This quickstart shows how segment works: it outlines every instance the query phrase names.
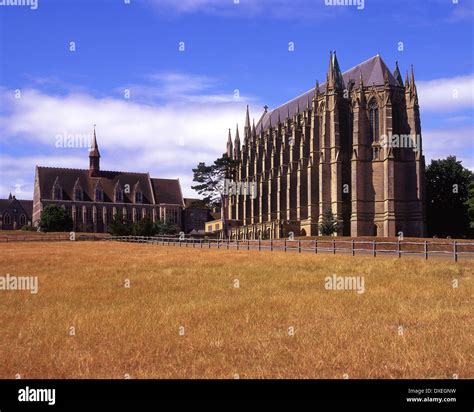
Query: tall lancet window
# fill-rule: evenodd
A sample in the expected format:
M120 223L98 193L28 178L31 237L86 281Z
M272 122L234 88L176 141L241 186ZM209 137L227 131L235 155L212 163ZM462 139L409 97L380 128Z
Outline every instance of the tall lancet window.
M379 115L378 108L377 104L375 100L371 100L370 104L369 105L369 112L370 134L370 142L378 141L379 139Z

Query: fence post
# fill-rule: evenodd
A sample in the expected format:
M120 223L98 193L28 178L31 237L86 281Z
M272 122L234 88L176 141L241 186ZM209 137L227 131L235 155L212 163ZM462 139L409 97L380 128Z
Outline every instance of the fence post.
M334 238L332 242L333 244L333 254L336 254L336 246Z
M247 250L250 250L250 239L248 239L247 244Z
M261 240L259 237L258 242L258 251L261 251Z
M316 255L318 252L318 242L316 238L315 240L315 246L314 251Z
M352 239L351 242L352 256L355 256L355 246L354 239Z
M220 241L221 240L217 239L217 249L220 249Z
M200 240L200 248L202 249L203 248L202 241L202 237Z
M274 240L270 239L270 251L273 251L273 241Z
M373 256L376 257L376 242L374 239L373 244Z
M287 252L287 241L285 238L284 243L284 251Z
M425 260L429 259L428 258L428 245L427 241L424 241L424 252Z
M230 239L228 237L227 242L227 251L229 248L229 243Z
M397 250L398 258L401 258L402 253L401 252L401 246L400 241L401 240L397 239Z
M298 252L301 253L301 240L298 240Z
M209 239L208 242L208 249L211 249L211 239Z
M239 250L239 240L237 237L236 242L236 250Z
M456 239L453 244L453 257L455 262L459 261L458 260L457 248L457 244Z

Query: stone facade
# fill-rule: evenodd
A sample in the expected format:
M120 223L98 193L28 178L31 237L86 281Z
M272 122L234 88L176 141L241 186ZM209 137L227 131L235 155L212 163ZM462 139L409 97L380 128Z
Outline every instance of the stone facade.
M167 179L151 178L148 173L139 173L108 171L100 170L100 155L94 130L93 145L89 154L90 164L89 169L75 169L44 167L36 166L33 202L33 224L38 225L42 209L49 204L56 204L65 208L72 218L74 223L74 230L81 232L106 232L108 225L116 213L121 213L132 222L138 221L145 217L149 218L154 222L161 220L176 225L180 230L183 226L183 214L184 204L179 179Z
M10 194L9 199L0 199L0 230L17 230L22 228L23 226L31 224L32 216L32 200L20 200Z
M246 117L242 147L238 129L234 141L228 136L227 155L238 162L233 179L235 185L225 198L223 212L228 234L232 239L288 237L292 232L295 236L318 236L323 213L326 209L330 209L339 222L338 236L397 236L401 233L405 236L425 236L424 183L424 169L419 108L413 68L403 84L397 63L393 75L378 55L342 73L335 53L331 53L326 82L320 86L317 81L315 88L271 111L266 108L259 121L251 126L248 107Z

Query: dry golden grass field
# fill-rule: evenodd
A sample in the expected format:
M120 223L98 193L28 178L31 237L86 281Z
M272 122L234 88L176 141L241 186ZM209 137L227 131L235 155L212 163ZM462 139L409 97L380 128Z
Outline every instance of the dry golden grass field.
M474 262L435 259L380 257L321 254L194 249L152 245L109 242L16 242L0 244L0 276L38 276L39 292L0 290L0 378L77 378L235 378L408 378L473 378L473 282ZM333 276L364 276L365 292L360 294L352 290L325 290L325 277Z

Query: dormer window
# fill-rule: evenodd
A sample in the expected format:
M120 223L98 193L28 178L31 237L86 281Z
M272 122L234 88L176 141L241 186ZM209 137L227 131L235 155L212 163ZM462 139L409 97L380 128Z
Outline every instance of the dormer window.
M95 191L95 201L98 202L103 202L103 192L100 188L96 188Z
M135 184L133 193L134 197L134 202L139 204L143 203L143 193L141 190L140 184L137 180L137 183Z
M53 185L52 192L52 199L55 200L62 200L62 189L59 183L59 178L57 177Z
M123 190L119 182L116 183L114 190L114 201L117 203L123 203Z
M100 179L99 181L98 179L94 192L94 197L96 202L103 202L104 200L104 194Z
M83 196L82 195L82 190L80 188L76 188L75 191L75 200L80 201L82 201Z
M79 184L79 179L77 179L73 190L74 196L74 200L77 201L82 201L83 199L83 193L82 189Z

